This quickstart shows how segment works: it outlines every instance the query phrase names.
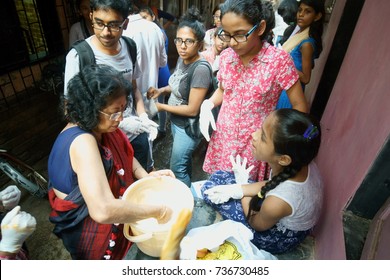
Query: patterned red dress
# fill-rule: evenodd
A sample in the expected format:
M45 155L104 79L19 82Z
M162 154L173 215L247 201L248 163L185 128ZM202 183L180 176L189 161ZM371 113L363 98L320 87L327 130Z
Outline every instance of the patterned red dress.
M266 116L274 110L280 95L283 89L289 89L299 78L293 62L289 54L282 50L276 48L265 42L257 55L245 66L233 49L229 48L221 53L220 62L220 69L218 73L218 78L224 89L223 100L216 125L217 129L212 134L203 166L204 171L210 173L220 170L231 171L231 165L229 157L232 153L234 157L238 154L248 159L248 166L254 165L255 167L250 174L250 180L263 180L265 176L266 164L256 160L252 155L251 146L252 133L261 127L262 123Z

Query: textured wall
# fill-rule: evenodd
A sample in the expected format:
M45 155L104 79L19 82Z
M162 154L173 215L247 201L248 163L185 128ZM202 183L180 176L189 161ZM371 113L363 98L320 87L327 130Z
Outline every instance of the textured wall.
M390 72L390 53L388 49L390 38L385 36L390 28L388 13L390 9L390 1L382 0L366 0L345 58L322 119L323 135L322 147L318 156L317 162L325 180L325 200L324 211L319 226L316 230L316 259L345 259L345 253L341 213L362 182L380 150L389 135L390 127L390 100L388 91ZM336 2L346 2L340 0Z

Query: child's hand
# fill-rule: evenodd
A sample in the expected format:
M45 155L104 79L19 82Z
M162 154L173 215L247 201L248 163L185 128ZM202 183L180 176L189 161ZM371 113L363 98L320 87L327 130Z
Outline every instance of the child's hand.
M243 192L240 184L234 184L232 185L222 185L216 186L205 191L204 194L206 194L211 202L215 204L221 204L227 202L230 198L237 199L241 199L243 196Z
M236 161L235 161L233 156L231 155L230 154L230 158L232 165L232 171L234 172L235 178L237 184L248 184L249 174L254 167L253 165L249 167L246 170L247 158L244 158L242 164L241 163L241 159L240 155L237 155L236 157Z

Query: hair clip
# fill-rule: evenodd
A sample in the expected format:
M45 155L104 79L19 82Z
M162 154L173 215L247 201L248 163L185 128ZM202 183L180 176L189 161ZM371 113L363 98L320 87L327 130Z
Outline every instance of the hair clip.
M306 129L306 130L303 136L307 141L308 139L308 141L313 139L314 138L319 135L319 131L317 127L312 124Z
M261 191L259 191L257 195L259 198L263 199L263 194L262 196Z

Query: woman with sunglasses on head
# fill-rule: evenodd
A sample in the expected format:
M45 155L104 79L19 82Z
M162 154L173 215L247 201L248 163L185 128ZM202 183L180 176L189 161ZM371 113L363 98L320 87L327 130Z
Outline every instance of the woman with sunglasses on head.
M65 118L68 122L66 126L58 136L52 148L48 162L49 190L49 199L52 209L49 220L55 225L54 232L62 241L73 259L122 259L132 244L123 236L123 223L129 223L148 218L156 218L159 223L167 223L171 217L173 210L163 205L149 205L133 204L121 198L125 191L135 180L150 176L174 176L170 170L163 170L147 173L134 156L134 151L126 136L118 127L123 118L123 113L127 105L132 88L130 82L125 79L121 73L110 66L102 65L87 65L68 82L68 94L66 102L60 102L64 106Z
M271 7L258 0L227 0L221 7L221 15L222 31L217 35L230 46L220 54L220 68L218 73L219 87L211 97L202 103L200 117L200 129L205 138L210 141L206 155L203 170L211 174L219 170L231 170L230 155L248 159L248 165L255 165L250 174L250 180L262 180L266 177L268 168L265 162L257 161L251 154L251 133L260 127L264 119L274 110L281 92L285 88L294 108L305 113L308 109L307 104L299 82L299 77L292 60L287 53L272 46L264 40L274 26L267 26L266 22L275 22L269 16L274 14L267 9ZM211 109L221 105L216 125ZM210 139L209 132L210 124L214 130Z
M190 187L191 185L192 161L192 154L202 139L200 132L194 133L188 130L190 119L195 120L199 116L200 106L206 97L212 84L212 78L211 67L207 61L201 57L200 52L202 50L205 33L204 25L200 21L199 11L192 6L182 18L179 24L174 41L179 55L178 61L174 72L169 79L169 85L158 89L151 87L148 91L148 98L158 98L161 94L165 95L170 94L168 104L156 103L158 111L165 111L170 113L171 128L173 136L173 144L170 162L170 166L176 177Z

